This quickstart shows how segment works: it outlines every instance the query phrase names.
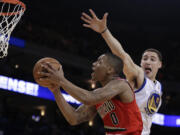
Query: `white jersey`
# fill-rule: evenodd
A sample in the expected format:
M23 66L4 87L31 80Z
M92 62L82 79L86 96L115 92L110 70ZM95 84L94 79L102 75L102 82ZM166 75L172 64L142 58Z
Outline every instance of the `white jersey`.
M143 130L141 135L148 135L150 134L150 130L152 123L152 115L157 112L161 104L161 95L162 97L161 85L159 81L154 82L146 77L145 76L144 82L140 89L136 90L135 91L136 101L141 113L143 124Z

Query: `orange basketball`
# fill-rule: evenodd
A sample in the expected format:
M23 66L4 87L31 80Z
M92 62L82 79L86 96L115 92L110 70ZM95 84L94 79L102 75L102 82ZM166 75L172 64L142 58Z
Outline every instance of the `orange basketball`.
M41 77L43 77L39 75L38 72L45 71L43 72L47 72L47 71L41 67L41 64L48 62L49 62L51 66L55 69L59 70L59 69L61 65L56 59L48 57L44 57L46 58L43 58L36 62L35 66L34 64L33 72L33 76L35 81L40 85L44 87L46 87L50 86L51 83L48 81L41 81L37 80Z

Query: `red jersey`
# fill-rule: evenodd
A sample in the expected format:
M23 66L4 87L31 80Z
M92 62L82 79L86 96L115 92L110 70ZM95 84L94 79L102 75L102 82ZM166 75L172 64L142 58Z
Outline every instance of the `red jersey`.
M124 103L119 100L115 98L112 98L112 99L102 103L96 105L96 108L99 114L103 120L105 129L106 135L141 135L141 130L142 132L143 125L140 112L136 103L135 97L134 100L132 102L128 103Z

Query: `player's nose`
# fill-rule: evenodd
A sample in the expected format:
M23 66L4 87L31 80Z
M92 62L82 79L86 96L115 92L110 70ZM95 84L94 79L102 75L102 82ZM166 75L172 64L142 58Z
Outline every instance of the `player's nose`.
M147 61L146 60L145 65L150 65L150 63L151 62Z
M145 62L146 64L150 64L151 62L150 58L149 60L148 58Z
M96 63L98 62L93 62L92 66L96 66Z

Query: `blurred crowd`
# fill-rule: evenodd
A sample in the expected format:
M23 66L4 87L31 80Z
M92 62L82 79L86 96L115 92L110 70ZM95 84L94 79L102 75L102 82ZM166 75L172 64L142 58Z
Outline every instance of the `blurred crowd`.
M19 22L22 23L18 25L16 29L13 33L13 35L21 38L27 41L27 42L31 42L35 43L41 47L46 47L51 48L56 50L60 50L64 52L71 53L80 56L89 58L93 58L97 56L103 52L100 52L106 50L106 46L101 44L98 44L98 41L93 39L92 41L91 38L92 36L87 35L83 37L81 32L82 28L76 31L71 25L67 24L63 24L59 25L58 29L54 30L53 28L44 26L39 26L34 24L29 21L24 21ZM97 38L96 35L95 38Z
M76 126L70 126L63 117L60 112L54 114L56 118L54 120L50 118L50 117L46 115L44 116L40 116L36 113L37 114L34 114L20 110L16 106L13 110L6 111L4 107L3 112L1 109L0 118L0 135L104 135L104 130L102 125L98 123L99 119L97 118L93 121L97 123L89 127L88 123L84 123L80 125ZM52 112L55 110L51 110Z

